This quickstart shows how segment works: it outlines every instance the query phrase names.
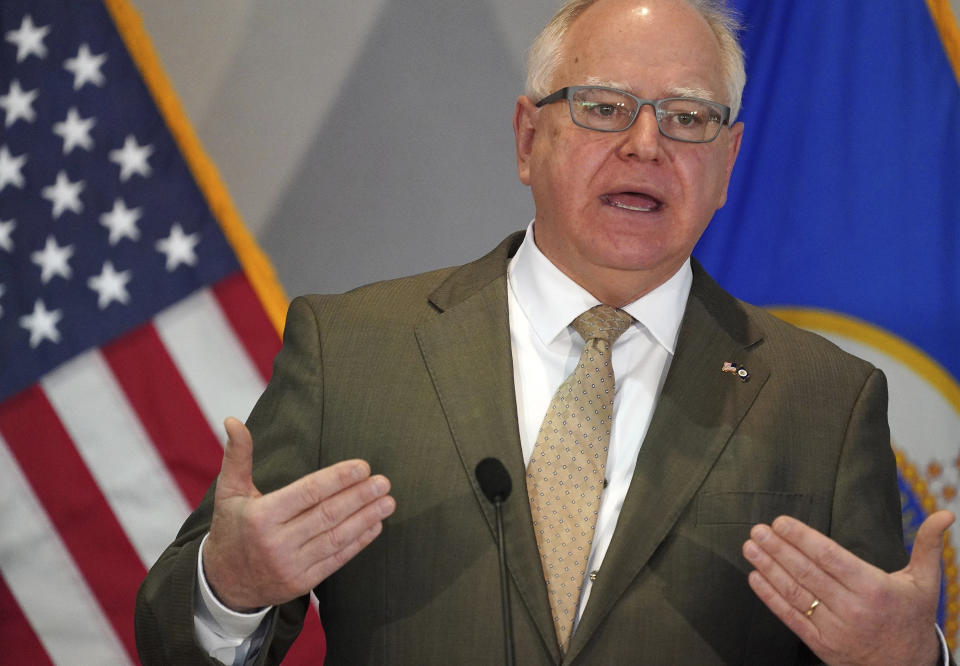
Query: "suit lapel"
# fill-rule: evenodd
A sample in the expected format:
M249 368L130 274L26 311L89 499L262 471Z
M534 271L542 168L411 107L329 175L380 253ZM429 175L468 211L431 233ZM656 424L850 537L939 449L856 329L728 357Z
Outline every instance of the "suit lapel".
M743 309L695 264L695 278L681 330L676 353L645 439L638 456L636 469L609 548L567 656L567 664L573 659L669 533L712 468L738 424L750 407L769 374L749 352L749 347L759 342L759 335L749 330L749 323ZM741 363L749 369L749 380L745 382L721 369L725 360Z
M559 659L556 641L524 484L525 470L519 435L508 317L506 271L507 260L522 239L522 234L510 238L488 256L455 272L430 298L440 313L417 328L416 334L422 354L438 395L463 465L463 471L490 526L492 538L496 539L494 510L480 489L474 473L477 463L487 457L498 457L509 471L514 489L503 505L507 565L522 600L547 645Z

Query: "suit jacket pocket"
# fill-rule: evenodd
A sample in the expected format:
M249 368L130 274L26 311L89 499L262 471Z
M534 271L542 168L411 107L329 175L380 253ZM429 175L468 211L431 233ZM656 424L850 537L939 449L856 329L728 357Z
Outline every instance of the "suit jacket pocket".
M697 500L696 525L744 524L769 523L778 516L786 514L805 522L809 519L815 500L813 495L794 493L758 491L760 492L707 492L699 495Z

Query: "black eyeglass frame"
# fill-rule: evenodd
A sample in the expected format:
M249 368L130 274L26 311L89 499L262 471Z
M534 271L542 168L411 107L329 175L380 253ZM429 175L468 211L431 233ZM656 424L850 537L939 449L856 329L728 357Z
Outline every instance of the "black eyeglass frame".
M627 91L607 86L566 86L548 95L534 104L538 108L562 100L567 100L571 119L577 126L594 131L613 133L625 131L633 125L644 106L649 105L654 109L658 130L660 134L669 139L687 143L708 143L714 141L719 135L721 128L729 124L731 109L727 106L714 101L695 97L673 97L658 99L642 99ZM578 121L573 106L573 95L580 90L605 90L624 95L634 100L638 104L630 121L625 127L618 129L605 129L588 126ZM660 106L663 103L678 100L688 100L705 104L719 111L721 115L721 121L714 136L708 139L685 139L672 136L664 132L661 125L662 112Z

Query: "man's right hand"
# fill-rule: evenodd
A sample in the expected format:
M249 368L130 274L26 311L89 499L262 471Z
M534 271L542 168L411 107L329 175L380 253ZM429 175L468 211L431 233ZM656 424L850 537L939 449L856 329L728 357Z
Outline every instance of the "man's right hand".
M252 437L245 424L229 417L225 422L228 439L215 491L214 510L209 536L203 549L203 567L207 581L220 601L228 607L241 612L284 603L306 593L342 566L377 537L382 529L382 520L393 513L396 501L388 495L391 483L382 475L371 476L369 464L361 460L349 460L315 471L276 491L263 496L252 483Z

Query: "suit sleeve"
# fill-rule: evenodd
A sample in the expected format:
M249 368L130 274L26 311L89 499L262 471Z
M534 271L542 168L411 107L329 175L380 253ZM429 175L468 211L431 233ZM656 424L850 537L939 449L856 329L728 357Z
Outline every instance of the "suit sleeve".
M838 462L831 513L829 536L862 559L889 572L902 568L907 560L902 535L901 512L897 481L896 462L891 445L887 414L887 388L885 376L879 369L873 369L866 377L850 413ZM797 663L810 666L823 664L805 645Z
M887 414L887 385L882 371L875 370L867 379L851 418L842 454L833 509L833 537L847 544L848 548L859 556L890 572L903 568L908 560L903 541L900 498L898 492L896 463L892 446L885 446L883 442L890 442ZM956 663L946 647L942 647L943 663L952 665ZM936 628L941 645L945 646L942 633Z
M891 444L887 415L887 386L885 376L875 368L868 376L854 405L848 424L840 457L831 516L831 536L858 556L889 572L902 568L907 561L902 532L901 510L895 457Z
M283 346L274 363L273 376L247 421L254 443L254 483L263 494L284 486L318 468L323 409L321 345L316 316L307 299L299 298L292 302L287 316ZM187 519L174 542L165 550L149 572L138 593L135 620L137 647L142 664L216 664L195 641L193 625L193 598L197 573L197 559L200 542L209 529L212 514L214 485L211 486L200 505ZM271 626L255 664L278 664L300 631L309 598L305 596L273 609L271 616Z

